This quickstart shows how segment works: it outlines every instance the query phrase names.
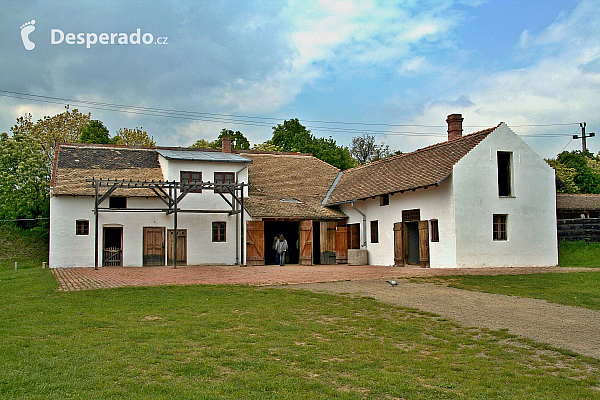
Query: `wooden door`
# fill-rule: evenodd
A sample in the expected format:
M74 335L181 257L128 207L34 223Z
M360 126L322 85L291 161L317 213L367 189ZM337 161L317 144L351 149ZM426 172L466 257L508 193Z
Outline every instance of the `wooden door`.
M177 240L177 265L187 265L187 229L178 229ZM174 234L174 230L170 229L167 232L167 265L173 265L174 242L173 238Z
M335 244L336 260L337 264L343 264L347 263L348 259L348 246L347 225L338 225L335 234Z
M403 245L404 241L403 232L403 222L396 222L393 227L394 231L394 264L397 266L404 266L404 256Z
M248 266L265 265L265 244L264 225L264 221L248 221L246 231L247 251L246 262Z
M312 257L313 253L313 220L301 220L299 226L300 231L299 244L299 265L313 265L313 261Z
M348 224L347 226L348 238L348 248L351 249L359 249L360 247L360 224L356 223L354 224Z
M421 267L429 267L429 236L428 221L427 220L423 221L419 221L418 225L419 233L419 241L420 263Z
M143 266L162 266L165 262L165 238L164 227L143 227Z
M106 267L109 266L123 266L123 227L104 227L103 232L103 260L102 265Z

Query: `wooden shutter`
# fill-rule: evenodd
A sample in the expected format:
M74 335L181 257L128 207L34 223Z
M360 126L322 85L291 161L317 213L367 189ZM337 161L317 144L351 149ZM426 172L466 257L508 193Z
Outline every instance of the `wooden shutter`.
M397 266L403 266L404 264L403 241L404 243L403 234L403 222L396 222L393 227L394 231L394 264Z
M360 224L356 223L354 224L347 224L348 230L347 229L348 234L348 248L351 249L359 249L360 247Z
M187 229L178 229L177 240L177 265L187 265ZM173 265L174 242L173 238L174 230L169 229L167 235L167 265Z
M246 237L247 243L247 252L246 261L248 266L265 265L265 248L264 225L264 221L248 221L247 224Z
M300 230L299 247L300 245L299 264L302 265L312 265L313 263L312 257L313 253L313 220L301 220L300 223Z
M339 264L343 264L347 263L348 259L348 242L347 225L338 225L335 234L335 242L336 262Z
M419 227L419 243L420 259L420 263L421 267L429 267L429 236L428 221L419 221L418 225Z

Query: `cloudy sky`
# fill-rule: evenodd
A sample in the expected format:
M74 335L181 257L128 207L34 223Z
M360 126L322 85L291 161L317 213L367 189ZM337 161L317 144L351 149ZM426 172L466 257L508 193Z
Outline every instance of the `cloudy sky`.
M463 113L466 134L505 121L540 155L551 158L561 151L579 149L582 141L570 138L580 131L578 122L587 122L587 132L600 132L600 12L597 1L520 0L294 1L206 1L88 2L24 1L0 3L0 132L9 130L17 117L29 112L36 119L61 112L66 101L105 123L113 135L119 128L142 126L161 145L189 145L201 138L213 140L222 128L242 131L254 144L270 139L273 125L296 117L317 136L332 136L340 144L347 144L360 133L377 133L377 139L405 152L445 139L445 117L451 113ZM589 149L597 153L600 149L600 137L587 140Z

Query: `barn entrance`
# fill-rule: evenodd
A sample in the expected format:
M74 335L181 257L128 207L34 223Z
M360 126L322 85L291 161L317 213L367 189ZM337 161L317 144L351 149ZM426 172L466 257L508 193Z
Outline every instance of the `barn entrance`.
M299 221L264 221L265 259L265 264L275 265L275 251L273 248L275 236L278 235L283 234L288 244L288 250L286 256L286 264L299 264Z

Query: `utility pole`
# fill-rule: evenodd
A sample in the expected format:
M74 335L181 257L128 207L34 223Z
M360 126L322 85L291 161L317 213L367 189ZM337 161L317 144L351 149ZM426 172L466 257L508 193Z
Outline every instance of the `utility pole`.
M580 125L582 131L581 136L575 135L573 135L573 139L582 139L582 152L585 153L587 149L586 144L586 138L595 136L595 133L593 132L586 134L586 122L581 122Z

